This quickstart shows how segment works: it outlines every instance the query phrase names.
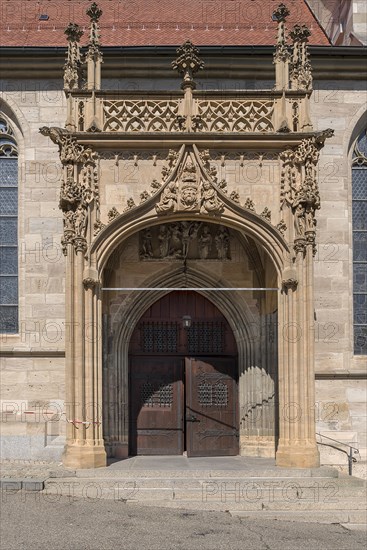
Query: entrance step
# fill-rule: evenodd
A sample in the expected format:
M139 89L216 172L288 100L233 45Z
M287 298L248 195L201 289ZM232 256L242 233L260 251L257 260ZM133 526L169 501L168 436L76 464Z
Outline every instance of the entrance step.
M273 466L260 468L214 469L207 468L205 469L186 469L174 468L146 469L142 468L120 469L105 468L77 470L75 474L77 478L94 478L105 479L112 478L116 479L141 478L176 478L187 479L191 478L195 479L230 478L244 479L283 478L289 479L326 478L338 478L339 475L337 469L330 467L323 467L311 469L288 469Z
M99 470L92 471L95 475L87 477L87 471L78 471L75 477L50 478L45 481L44 493L48 495L62 495L71 498L84 498L95 501L101 498L124 502L128 504L186 509L227 511L240 517L259 517L291 521L305 521L323 523L338 523L363 525L366 521L366 481L348 476L334 477L334 471L319 469L319 476L307 477L296 477L293 469L293 477L275 476L248 477L238 472L225 471L226 475L214 476L214 472L207 471L175 472L170 471L163 477L162 472L144 471L114 472L114 475L105 475L97 477Z

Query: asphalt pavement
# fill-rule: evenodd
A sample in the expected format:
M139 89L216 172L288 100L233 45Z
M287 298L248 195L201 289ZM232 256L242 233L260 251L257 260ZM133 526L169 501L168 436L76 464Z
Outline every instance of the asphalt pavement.
M330 525L233 518L228 513L175 510L107 500L91 500L62 497L58 495L20 492L3 492L1 496L0 535L0 550L109 550L116 548L127 550L280 550L365 550L367 540L365 531L351 531L338 524Z

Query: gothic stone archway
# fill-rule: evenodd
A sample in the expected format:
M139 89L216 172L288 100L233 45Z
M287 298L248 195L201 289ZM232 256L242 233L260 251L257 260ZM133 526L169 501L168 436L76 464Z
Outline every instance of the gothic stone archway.
M72 337L66 345L67 402L72 403L63 463L73 468L101 466L106 463L102 426L102 380L101 286L104 267L110 255L123 240L139 231L161 223L162 218L172 222L195 218L228 226L250 236L260 245L261 253L270 258L277 272L279 323L279 441L276 463L282 466L313 467L320 463L315 436L314 401L314 360L313 337L309 330L313 317L313 257L316 233L315 214L320 205L317 177L317 166L320 150L332 131L314 132L309 114L309 103L312 90L312 73L307 50L308 29L296 26L290 34L292 42L291 51L286 42L287 7L280 5L274 15L278 23L278 35L275 53L275 88L267 91L215 92L197 92L193 76L203 65L194 46L188 41L178 51L178 56L173 65L183 76L182 91L168 95L127 91L100 91L102 58L99 39L99 20L101 13L96 6L87 11L91 19L89 49L85 59L87 70L87 90L80 91L81 59L79 42L81 33L77 25L68 26L68 57L65 65L64 82L68 110L66 128L42 128L40 132L58 144L63 171L60 201L64 223L63 245L66 257L66 321L72 329ZM120 174L115 192L111 191L111 176L121 160L131 160L133 169L140 162L139 178L129 190L122 193ZM248 160L262 169L272 163L273 170L261 176L258 184L241 171ZM297 324L301 338L287 336L287 327ZM300 414L291 417L286 412L295 403ZM230 169L219 173L226 164Z
M182 259L161 260L152 258L132 263L133 251L139 240L133 236L122 243L121 247L115 250L106 266L105 285L115 287L121 284L127 285L138 276L153 269L151 276L143 279L142 286L152 289L127 293L119 291L106 292L104 302L104 320L106 328L104 359L104 436L109 456L127 456L128 451L129 397L127 390L128 370L128 349L133 329L146 309L169 292L168 288L198 288L201 296L207 297L227 318L237 343L240 380L241 438L241 454L274 456L275 451L274 412L276 373L276 343L271 344L269 330L274 328L269 315L260 316L259 307L262 300L251 298L252 292L222 291L222 287L227 288L233 285L233 281L224 279L218 280L216 273L218 268L224 269L221 260L193 260L196 251L195 242L190 245L188 266L183 270ZM242 283L252 287L261 275L248 268L245 251L240 252L241 246L236 237L239 233L230 231L230 238L232 259L226 262L227 276L242 265L243 277L247 272L247 279ZM203 225L198 234L199 239L202 231L206 236L208 227L214 236L218 230L222 234L224 228L213 224ZM154 253L159 246L153 242ZM260 309L264 310L267 304L263 303ZM275 299L271 307L277 302L275 293Z

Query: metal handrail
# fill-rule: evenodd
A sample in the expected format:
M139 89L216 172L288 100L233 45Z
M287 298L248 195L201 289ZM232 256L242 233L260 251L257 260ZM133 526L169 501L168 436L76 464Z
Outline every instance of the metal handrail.
M317 432L316 431L316 435L320 436L321 438L325 438L329 440L344 446L348 447L349 450L347 451L336 446L331 444L321 442L317 442L318 444L331 447L347 455L348 459L348 474L352 476L352 468L353 462L357 462L357 459L353 456L353 452L352 452L354 449L354 454L356 454L360 455L359 450L359 449L348 444L334 439Z

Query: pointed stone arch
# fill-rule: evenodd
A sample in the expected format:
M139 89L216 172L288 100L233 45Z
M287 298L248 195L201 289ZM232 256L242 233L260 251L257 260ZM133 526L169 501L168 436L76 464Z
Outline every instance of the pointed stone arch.
M108 452L112 456L127 456L128 450L128 412L129 408L128 375L129 362L128 355L130 339L136 325L147 309L164 296L171 292L167 287L174 289L181 288L200 288L197 292L205 297L217 307L227 320L235 337L238 351L239 397L240 409L244 407L244 384L240 382L247 368L253 368L258 364L259 354L256 334L254 334L254 317L248 304L238 291L217 292L201 289L218 287L218 280L206 272L198 269L188 268L185 273L180 266L175 269L162 269L160 273L146 279L144 288L157 288L157 291L143 290L138 290L129 295L128 301L121 305L111 321L111 349L107 361L108 367L104 369L104 435ZM223 288L229 286L227 281L221 280Z

